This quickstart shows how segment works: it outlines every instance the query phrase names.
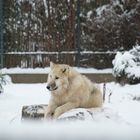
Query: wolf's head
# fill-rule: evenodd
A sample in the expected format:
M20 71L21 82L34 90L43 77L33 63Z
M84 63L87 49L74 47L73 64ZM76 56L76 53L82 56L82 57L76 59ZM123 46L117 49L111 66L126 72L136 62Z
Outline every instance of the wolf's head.
M69 71L70 67L68 65L60 64L55 64L52 62L50 62L50 67L51 69L48 75L47 85L47 89L49 90L57 93L58 91L58 93L67 89L69 85L69 78L68 80L69 76Z

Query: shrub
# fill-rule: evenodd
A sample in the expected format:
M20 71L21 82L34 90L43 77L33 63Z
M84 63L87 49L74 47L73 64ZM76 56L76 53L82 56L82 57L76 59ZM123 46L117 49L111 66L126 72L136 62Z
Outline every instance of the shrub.
M121 52L117 52L117 53L114 60L113 61L113 75L115 76L116 80L122 84L126 83L133 84L140 83L140 46L138 45L134 46L130 51Z
M3 84L5 84L5 82L4 78L2 74L0 74L0 95L3 91Z

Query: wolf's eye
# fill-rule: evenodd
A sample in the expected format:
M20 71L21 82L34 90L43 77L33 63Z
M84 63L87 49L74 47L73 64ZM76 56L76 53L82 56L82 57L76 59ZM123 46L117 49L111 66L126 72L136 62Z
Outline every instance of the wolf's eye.
M55 79L59 79L60 78L56 76Z

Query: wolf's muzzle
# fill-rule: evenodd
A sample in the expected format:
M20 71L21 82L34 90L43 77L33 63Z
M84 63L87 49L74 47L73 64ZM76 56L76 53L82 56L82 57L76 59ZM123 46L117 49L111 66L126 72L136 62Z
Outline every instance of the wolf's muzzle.
M50 83L52 84L48 84L46 88L51 91L53 91L57 89L58 88L55 83Z

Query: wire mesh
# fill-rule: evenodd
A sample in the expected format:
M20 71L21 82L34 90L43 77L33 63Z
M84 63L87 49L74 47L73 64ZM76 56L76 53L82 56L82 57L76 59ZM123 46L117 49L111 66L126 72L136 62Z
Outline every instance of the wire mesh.
M138 33L134 39L135 32L132 26L126 28L126 25L129 25L129 21L128 24L126 18L121 18L122 11L118 5L112 4L110 0L84 0L86 1L78 0L56 0L58 1L50 0L5 0L3 5L4 9L4 58L4 67L34 67L44 67L49 66L49 62L52 61L58 63L65 63L74 66L104 68L112 67L112 59L114 58L116 50L123 50L128 49L133 46L136 42L140 42L140 35ZM139 14L132 16L131 14L132 21L138 22L136 23L135 30L140 32L140 27ZM120 5L127 9L127 5L130 4L125 5L125 1L119 1ZM108 10L111 6L116 10L112 12ZM104 4L104 8L108 6L106 11L101 9ZM137 9L136 13L138 13L140 6L137 5ZM97 14L101 13L101 15Z

